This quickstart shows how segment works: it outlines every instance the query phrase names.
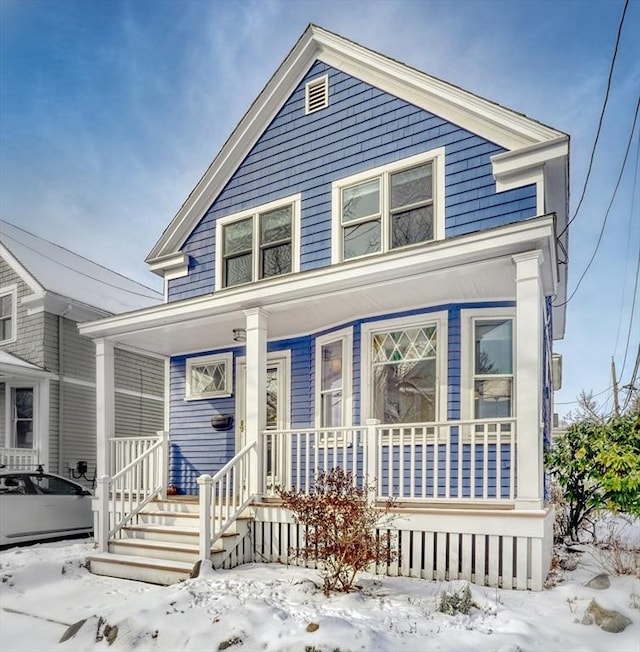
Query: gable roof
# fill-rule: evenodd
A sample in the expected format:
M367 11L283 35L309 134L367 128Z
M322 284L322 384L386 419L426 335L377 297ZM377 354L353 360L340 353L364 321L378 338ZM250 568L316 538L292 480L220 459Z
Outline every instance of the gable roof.
M64 309L70 303L86 308L84 319L97 314L111 315L154 305L163 302L163 296L154 290L108 269L77 254L4 221L0 221L0 254L32 290L34 297L23 297L22 302L28 305L42 299L47 293L50 305L53 296L57 299L56 303ZM76 309L76 318L81 314Z
M458 125L511 151L537 150L544 142L556 146L552 157L566 156L568 149L568 136L537 121L385 56L317 26L310 24L246 113L149 254L146 260L152 270L157 272L185 263L178 253L184 242L214 201L313 63L319 60ZM514 161L514 168L520 164Z

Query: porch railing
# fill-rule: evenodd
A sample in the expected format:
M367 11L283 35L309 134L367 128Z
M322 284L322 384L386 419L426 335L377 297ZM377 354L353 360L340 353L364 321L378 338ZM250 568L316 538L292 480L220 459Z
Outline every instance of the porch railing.
M109 448L110 470L109 475L113 476L132 462L145 453L148 449L156 444L158 440L158 435L143 437L114 437L109 440Z
M379 424L373 421L364 426L328 429L295 429L263 432L261 438L264 478L263 493L274 494L277 486L307 490L312 488L316 471L329 469L338 466L351 472L358 483L374 484L378 499L393 497L403 500L513 501L516 496L516 420L509 419L454 421L414 424Z
M0 450L0 465L7 468L24 470L35 469L39 462L39 451L35 449L1 447Z
M166 492L166 477L168 461L168 433L162 433L154 438L142 438L146 442L139 446L140 453L112 476L104 475L98 479L97 495L99 520L98 531L98 545L100 551L107 551L109 539L120 536L122 528L133 519L150 501Z
M212 545L226 532L236 519L251 502L253 495L251 488L251 478L258 472L256 443L254 442L245 447L213 476L206 474L198 477L199 493L200 519L199 555L201 559L209 559Z

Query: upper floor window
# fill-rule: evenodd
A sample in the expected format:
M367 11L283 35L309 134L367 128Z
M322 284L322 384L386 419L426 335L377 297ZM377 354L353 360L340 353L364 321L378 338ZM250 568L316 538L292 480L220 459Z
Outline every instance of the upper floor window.
M17 304L17 291L15 286L0 289L0 344L12 342L16 340L16 326Z
M334 230L334 262L397 249L442 238L444 234L444 149L441 148L335 182L333 188Z
M218 258L216 289L231 287L293 272L299 270L298 231L300 200L299 196L295 196L227 217L218 220L216 226L216 237L218 244Z

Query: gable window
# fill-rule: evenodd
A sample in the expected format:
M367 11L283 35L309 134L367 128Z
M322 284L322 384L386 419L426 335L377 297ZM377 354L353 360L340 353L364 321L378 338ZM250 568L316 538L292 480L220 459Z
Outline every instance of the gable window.
M11 286L13 287L0 289L0 344L12 342L16 340L17 293L15 286Z
M511 319L476 319L474 323L474 353L473 357L474 371L473 383L474 401L474 418L490 418L509 417L513 415L513 323Z
M217 242L222 243L218 253L218 274L217 289L227 288L298 271L297 239L299 215L299 197L294 197L235 215L219 219L216 226L217 232Z
M340 427L351 424L351 379L350 375L351 363L352 337L351 328L317 338L316 343L316 422L319 427Z
M189 400L227 397L231 395L232 371L232 353L192 358L186 360L186 389L185 398Z
M444 180L444 149L413 157L333 183L334 208L334 262L393 250L442 238L444 214L443 192Z

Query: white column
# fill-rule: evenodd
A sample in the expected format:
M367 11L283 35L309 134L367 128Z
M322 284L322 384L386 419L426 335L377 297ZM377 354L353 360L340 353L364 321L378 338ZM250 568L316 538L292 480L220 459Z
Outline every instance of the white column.
M542 424L542 396L543 306L544 299L541 282L540 268L543 258L541 252L537 250L512 256L516 266L516 318L515 411L517 422L517 486L516 509L539 509L543 507L543 447Z
M249 493L252 494L262 490L263 482L262 442L259 435L266 427L267 336L268 330L268 313L260 308L254 308L245 311L246 321L246 377L245 400L246 405L245 432L245 446L255 441L258 445L253 459L256 464L257 473L252 473L250 478Z
M115 428L114 381L114 347L112 343L104 339L99 339L95 341L96 349L96 454L97 476L111 475L109 455L109 439L114 436Z

